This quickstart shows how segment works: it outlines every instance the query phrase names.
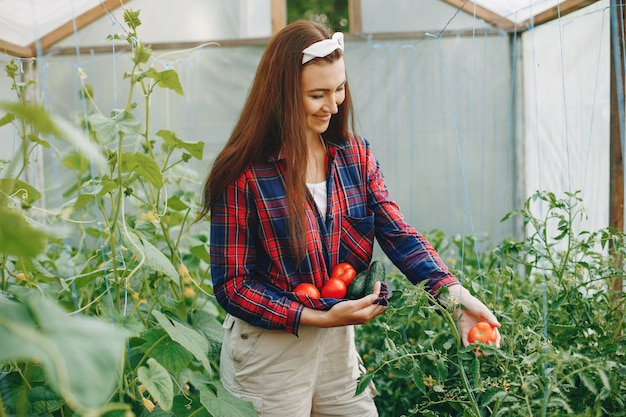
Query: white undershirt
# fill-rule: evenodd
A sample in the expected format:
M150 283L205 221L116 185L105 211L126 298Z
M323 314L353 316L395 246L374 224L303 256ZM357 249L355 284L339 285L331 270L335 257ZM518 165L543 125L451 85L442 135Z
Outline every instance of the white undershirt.
M306 184L315 202L320 213L322 218L325 218L327 209L327 192L326 181L318 183L308 183Z

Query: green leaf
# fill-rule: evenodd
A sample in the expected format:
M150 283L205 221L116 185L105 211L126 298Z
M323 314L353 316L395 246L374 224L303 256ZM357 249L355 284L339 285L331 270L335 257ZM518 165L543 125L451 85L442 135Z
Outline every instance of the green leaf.
M143 348L143 352L150 351L150 356L154 358L167 369L176 379L182 371L188 366L193 356L189 351L173 340L169 336L163 329L153 329L142 334L141 338L147 341Z
M59 137L61 133L59 129L53 121L51 116L42 106L17 102L0 102L0 108L12 112L14 118L19 118L33 124L43 134L51 134L57 137Z
M96 199L94 195L92 194L80 194L75 200L73 205L74 209L78 210L79 209L91 203L95 203Z
M195 158L201 160L203 156L204 142L197 142L193 143L184 141L177 137L177 136L174 132L166 130L159 130L156 134L164 140L165 144L169 147L175 148L179 148L183 149L187 151Z
M565 325L548 323L547 328L550 335L556 335L560 337L571 337L575 335L579 332L579 326L573 325Z
M79 128L67 121L47 111L42 107L38 105L6 102L1 102L0 108L12 112L18 117L35 126L42 135L50 135L73 146L97 167L101 169L106 169L107 165L106 160L97 146L90 142L89 137Z
M146 388L149 393L164 411L171 411L174 396L173 387L173 383L170 375L164 367L153 358L149 358L147 361L148 367L142 366L138 369L137 374L138 379Z
M8 373L2 378L2 399L10 416L11 415L32 415L32 405L28 398L28 392L30 388L29 381L24 381L22 375L16 372Z
M465 404L461 404L463 411L463 417L481 417L480 415L475 412L471 405Z
M591 392L596 395L598 394L598 390L592 378L586 374L582 372L579 376L584 386Z
M171 412L163 410L157 405L151 412L144 408L139 416L140 417L178 417L177 415ZM104 416L107 417L109 416ZM121 416L124 417L126 416Z
M105 116L99 113L95 113L90 115L89 115L87 120L99 143L103 144L107 144L112 142L115 140L117 131L115 123L112 119Z
M184 95L182 87L180 83L178 75L176 71L171 69L159 72L153 68L151 68L145 73L145 77L154 79L157 84L161 87L170 89L182 96Z
M215 392L206 386L198 386L200 394L200 401L213 417L255 417L258 415L250 402L244 401L234 396L229 392L217 381L211 383L215 390Z
M448 366L446 362L443 358L440 358L435 361L436 366L437 370L438 379L441 381L445 381L447 376L448 370Z
M158 295L158 303L165 309L172 311L174 311L178 310L181 304L181 301L170 296L165 293L162 293Z
M45 248L48 236L42 231L38 230L29 223L20 213L5 206L0 206L0 253L24 257L34 257L41 253Z
M208 412L204 406L200 403L199 399L192 397L188 396L178 395L174 399L172 410L173 414L178 417L212 417Z
M107 144L112 142L116 139L118 131L119 132L130 135L138 133L141 128L141 123L133 114L126 111L116 110L112 112L111 117L107 117L99 113L96 113L89 115L88 120L90 128L94 133L97 139L100 144Z
M411 373L406 369L402 367L398 366L391 366L390 368L389 366L389 371L394 377L401 378L407 378L411 376Z
M7 113L1 118L0 119L0 127L13 122L15 119L15 115L12 113Z
M490 404L495 401L502 400L504 400L508 395L509 394L505 391L501 390L497 390L488 394L483 400L481 404L484 407Z
M134 32L137 27L141 25L141 21L139 18L140 10L124 9L123 17L125 22L133 32Z
M131 153L127 152L122 154L122 170L125 172L135 172L144 177L144 179L153 185L154 187L159 188L163 186L163 175L161 170L155 161L146 155L138 152L136 153Z
M50 148L51 146L49 142L37 136L30 134L26 136L28 137L27 138L33 142L45 148Z
M51 412L59 409L65 402L60 398L58 394L51 390L46 386L36 386L28 391L28 399L32 406L33 413L40 413Z
M121 111L113 114L113 118L116 123L116 127L118 131L127 134L135 134L139 132L141 128L141 123L133 114L126 111Z
M203 310L197 310L192 313L190 317L193 328L201 332L209 342L210 348L209 356L219 357L220 350L224 334L222 324L218 321L216 317Z
M603 386L606 390L610 391L612 387L608 377L603 369L597 369L598 375L600 378L603 384Z
M104 275L105 271L101 269L97 269L89 272L71 277L66 280L67 283L71 282L75 285L77 289L80 289L87 285L91 283L96 279Z
M374 376L374 373L366 373L359 376L356 390L355 395L356 396L364 392L367 387L368 387Z
M116 189L117 188L117 184L111 181L107 181L94 187L89 187L91 191L87 192L82 192L76 199L73 205L74 209L79 209L91 203L95 203L98 199L104 197L108 193Z
M105 317L114 325L126 331L129 337L135 337L142 333L144 329L144 324L137 315L124 314L116 309L116 307L107 303L100 303L99 308L101 317Z
M209 345L205 337L193 329L180 322L171 320L158 310L154 310L152 314L172 339L189 351L203 366L207 372L211 373L212 372L210 363L208 359Z
M190 208L188 204L184 202L177 196L173 196L167 200L167 207L172 210L177 211L181 211L186 210Z
M426 389L424 381L424 376L423 372L417 363L416 362L411 372L411 376L414 383L420 392L424 394L426 393Z
M37 290L29 289L22 292L19 302L0 297L0 362L17 360L36 361L44 367L48 382L53 390L61 395L72 408L79 406L86 410L105 404L115 388L126 339L126 333L95 318L76 316L68 316L64 310L54 302L40 295Z
M67 156L62 159L62 163L67 167L73 170L80 172L85 172L89 167L89 163L86 158L82 155L78 153L74 153Z
M10 195L14 195L20 199L20 201L24 202L30 205L41 198L41 194L31 185L21 180L17 179L12 179L4 178L0 180L0 190L4 193Z
M178 273L170 260L158 249L146 240L140 240L138 236L132 232L129 234L123 234L122 237L124 244L139 260L143 259L143 267L154 270L162 273L169 278L178 283L179 278Z
M198 245L200 246L195 246L190 248L190 253L207 263L210 263L210 255L207 249L206 245Z

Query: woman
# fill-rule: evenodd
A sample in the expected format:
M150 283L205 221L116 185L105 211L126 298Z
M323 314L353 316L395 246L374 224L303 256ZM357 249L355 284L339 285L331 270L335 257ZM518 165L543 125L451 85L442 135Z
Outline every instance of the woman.
M370 265L375 237L391 261L414 283L424 281L433 294L448 286L448 296L462 302L460 328L466 345L468 331L479 319L500 325L489 309L460 286L428 242L405 221L396 204L389 197L381 172L367 141L353 134L348 127L352 109L343 56L343 36L315 23L300 21L287 26L272 38L263 54L250 93L230 139L216 159L205 184L202 216L211 215L210 247L212 276L216 298L227 312L220 368L223 385L234 395L252 402L260 416L377 416L373 387L354 397L361 364L355 346L353 325L366 323L385 311L387 291L382 283L376 283L372 294L356 300L313 298L293 292L299 283L311 283L321 289L334 265L347 261L360 272Z

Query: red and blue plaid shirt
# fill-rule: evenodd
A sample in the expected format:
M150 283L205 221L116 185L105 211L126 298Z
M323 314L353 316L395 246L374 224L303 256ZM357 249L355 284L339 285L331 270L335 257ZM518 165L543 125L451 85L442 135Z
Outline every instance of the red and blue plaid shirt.
M325 298L315 299L295 294L292 290L301 282L314 283L320 290L329 277L332 266L342 262L350 263L359 272L370 265L375 237L388 257L411 282L416 283L425 280L432 293L442 286L458 282L426 239L405 221L398 207L389 197L380 168L366 140L356 137L349 142L338 144L328 143L328 171L327 184L328 204L326 217L322 219L311 196L308 196L306 230L307 256L297 265L288 225L289 210L284 187L285 164L281 154L263 163L258 163L243 172L219 199L211 211L210 234L211 273L216 297L221 306L229 313L253 325L275 330L284 330L297 334L301 312L304 306L319 309L328 309L341 300ZM385 303L386 290L378 301Z

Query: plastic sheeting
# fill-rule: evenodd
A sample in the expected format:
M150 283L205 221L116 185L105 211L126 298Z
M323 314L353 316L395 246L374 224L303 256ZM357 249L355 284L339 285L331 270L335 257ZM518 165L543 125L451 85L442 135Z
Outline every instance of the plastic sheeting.
M142 38L146 44L161 42L182 42L267 37L271 35L271 0L181 0L123 0L124 7L141 11L141 18L144 23L141 28ZM18 46L27 46L86 12L103 4L101 0L0 0L0 41L5 41ZM106 36L123 30L118 21L123 21L121 8L117 7L81 30L80 41L81 45L94 46L106 44ZM76 39L71 36L58 42L57 46L75 46Z
M125 0L124 5L131 8L140 9L150 16L149 20L155 29L145 39L147 43L154 42L217 39L232 39L267 36L271 21L269 0L176 0ZM20 46L29 45L85 12L101 4L101 0L0 0L0 40ZM366 33L430 30L442 28L448 23L440 20L452 14L438 12L448 10L455 11L454 7L440 0L361 0L363 15L363 28ZM566 0L475 0L470 2L514 22L521 22ZM84 32L94 35L87 45L99 44L103 41L101 28L111 23L111 19L99 19L100 23ZM463 29L473 26L470 15L463 13L454 19L449 29Z
M44 0L0 0L0 40L20 46L27 46L78 16L99 5L100 0L58 0L54 1Z
M609 0L603 0L573 14L541 26L523 35L521 67L524 79L522 90L524 123L521 135L524 152L523 176L525 183L524 190L527 195L539 189L550 191L564 198L564 193L580 191L589 219L580 226L583 230L594 231L608 226L609 206L610 73L610 27ZM534 204L538 213L547 209Z
M420 230L440 229L444 232L499 239L521 232L512 222L500 223L500 219L538 188L558 193L583 189L590 219L599 227L606 226L608 200L608 30L606 2L597 3L595 11L585 10L513 38L506 34L414 39L349 41L346 45L346 61L349 81L357 110L357 132L369 139L385 174L391 192L410 222ZM186 96L181 97L168 90L160 91L152 99L151 131L170 129L185 141L205 140L205 159L184 174L193 175L200 188L209 165L229 135L245 99L263 48L254 46L210 47L168 55L158 50L154 64L157 69L172 68L178 71ZM37 64L42 99L52 112L79 120L84 108L78 94L80 84L77 72L79 66L87 75L87 82L94 87L95 100L105 114L124 105L128 88L123 75L132 66L127 53L40 57ZM58 156L51 149L41 160L46 172L43 190L52 209L61 202L53 200L61 195ZM5 152L18 142L7 125L0 130ZM11 93L4 79L0 99Z

